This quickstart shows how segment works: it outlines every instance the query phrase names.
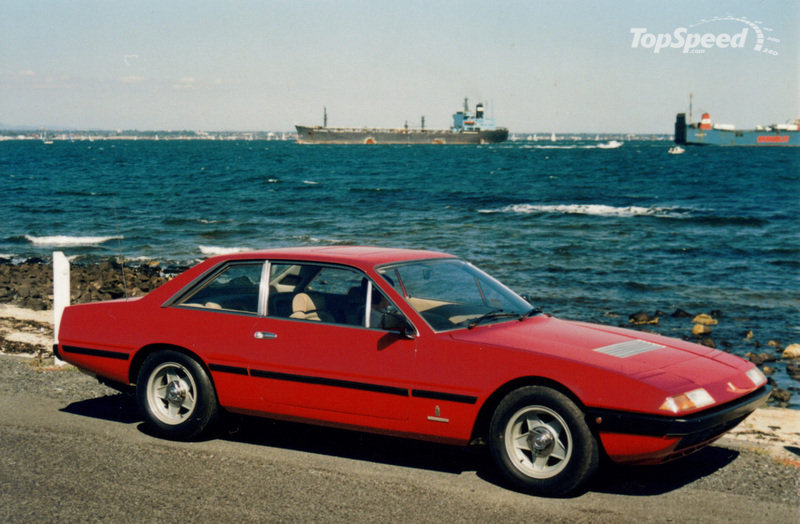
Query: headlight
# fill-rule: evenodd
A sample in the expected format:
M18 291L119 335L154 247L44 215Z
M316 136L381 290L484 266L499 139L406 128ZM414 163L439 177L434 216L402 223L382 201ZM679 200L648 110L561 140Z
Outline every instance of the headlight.
M747 377L751 380L756 387L759 387L767 381L766 377L760 369L755 366L746 372Z
M676 396L668 397L660 407L659 410L669 411L673 413L709 406L716 402L713 398L704 388L699 388Z

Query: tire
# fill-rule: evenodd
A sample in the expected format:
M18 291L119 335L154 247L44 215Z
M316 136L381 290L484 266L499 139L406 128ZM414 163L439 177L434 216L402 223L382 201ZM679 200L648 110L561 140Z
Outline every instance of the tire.
M490 423L490 450L495 463L503 475L517 488L533 494L556 496L565 496L579 489L597 470L599 462L599 448L596 440L585 421L583 413L577 405L565 395L551 388L540 386L529 386L512 391L497 406Z
M216 420L218 412L217 398L209 376L198 362L189 356L173 350L164 350L149 355L143 363L138 375L136 390L137 404L146 423L158 436L178 440L191 440L200 437Z

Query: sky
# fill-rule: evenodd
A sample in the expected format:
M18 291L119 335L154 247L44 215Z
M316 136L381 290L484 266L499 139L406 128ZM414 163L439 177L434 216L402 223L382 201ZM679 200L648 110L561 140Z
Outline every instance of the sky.
M291 131L296 123L321 126L325 107L329 126L416 127L424 115L427 129L450 127L452 113L462 108L464 99L487 104L489 116L513 132L672 133L675 113L687 111L692 93L694 121L707 110L714 121L745 128L800 118L800 3L796 0L668 0L507 0L503 1L383 0L226 1L0 0L0 128L27 127L86 129Z

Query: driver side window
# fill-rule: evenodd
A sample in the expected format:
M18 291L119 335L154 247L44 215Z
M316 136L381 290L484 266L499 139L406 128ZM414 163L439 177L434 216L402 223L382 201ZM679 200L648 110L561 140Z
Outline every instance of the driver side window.
M339 324L389 330L398 329L403 325L402 315L397 310L363 273L350 268L304 263L271 263L267 315L270 316L326 323Z

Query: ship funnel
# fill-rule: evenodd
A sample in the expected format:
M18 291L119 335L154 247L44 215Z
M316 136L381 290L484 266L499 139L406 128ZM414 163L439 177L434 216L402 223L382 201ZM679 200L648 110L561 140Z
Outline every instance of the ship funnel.
M483 105L482 103L478 103L476 106L476 119L482 119L484 116L484 112Z
M700 125L700 129L711 129L712 125L709 113L703 113L702 116Z

